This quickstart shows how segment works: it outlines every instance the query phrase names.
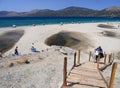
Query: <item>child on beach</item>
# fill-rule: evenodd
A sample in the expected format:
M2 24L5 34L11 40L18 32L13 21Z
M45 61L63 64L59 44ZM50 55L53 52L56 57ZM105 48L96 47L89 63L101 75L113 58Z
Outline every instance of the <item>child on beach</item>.
M14 53L14 55L19 55L18 51L18 47L16 47Z
M31 50L32 52L36 52L36 48L34 47L34 43L32 43Z
M40 53L40 51L39 51L34 47L34 43L32 43L31 50L32 52L36 52Z

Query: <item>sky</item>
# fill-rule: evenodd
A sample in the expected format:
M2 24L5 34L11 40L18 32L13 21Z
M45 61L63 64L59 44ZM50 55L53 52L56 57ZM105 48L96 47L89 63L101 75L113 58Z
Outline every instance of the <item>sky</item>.
M14 11L21 12L30 11L34 9L46 9L57 10L65 8L71 6L83 7L92 9L99 10L109 7L114 6L119 6L120 8L120 0L0 0L0 11Z

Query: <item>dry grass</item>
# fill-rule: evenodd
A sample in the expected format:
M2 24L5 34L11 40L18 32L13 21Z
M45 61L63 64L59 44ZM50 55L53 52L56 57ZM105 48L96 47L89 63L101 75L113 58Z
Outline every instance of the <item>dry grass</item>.
M120 60L120 51L116 53L115 58Z
M0 68L5 67L13 67L14 65L15 64L11 61L9 60L5 62L1 62L0 64Z
M43 59L39 56L35 56L34 58L33 56L34 60L38 60Z
M15 64L11 62L9 65L9 67L13 67L14 65Z
M15 62L19 64L29 63L28 58L21 57L21 58L16 59Z
M1 61L0 64L0 68L5 67L12 67L19 64L21 65L24 64L30 64L30 62L32 62L37 61L43 59L38 55L25 55L27 56L23 56L16 58L13 57L12 59L9 59L5 61Z

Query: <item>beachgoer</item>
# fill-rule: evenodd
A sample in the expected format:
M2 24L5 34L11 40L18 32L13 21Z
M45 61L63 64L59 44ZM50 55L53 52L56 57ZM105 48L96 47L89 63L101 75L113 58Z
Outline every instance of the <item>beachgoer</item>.
M99 46L98 49L100 57L101 58L103 58L104 57L103 52L103 48L102 50L101 46Z
M95 49L95 54L97 59L99 54L99 53L98 49Z
M103 52L103 50L100 45L97 49L96 47L96 49L98 52L100 56L100 58L104 57Z
M94 57L96 61L94 62L96 62L99 55L100 55L100 58L103 58L104 57L102 48L101 47L100 45L99 47L95 49L95 55L94 53L95 56Z
M36 48L34 47L34 43L32 43L31 50L32 52L36 52Z
M97 49L96 47L95 52L93 56L95 60L96 63L97 61L97 59L99 55L98 47Z
M16 47L14 53L15 55L19 55L18 51L18 47Z

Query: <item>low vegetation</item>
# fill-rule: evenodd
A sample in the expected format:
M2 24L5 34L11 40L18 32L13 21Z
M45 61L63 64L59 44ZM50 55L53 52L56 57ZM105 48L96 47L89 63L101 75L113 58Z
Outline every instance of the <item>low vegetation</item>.
M22 30L13 30L15 31L11 31L4 34L0 36L0 52L4 53L4 52L8 50L12 47L13 47L14 44L21 38L24 33L24 31Z
M111 25L101 24L99 24L98 27L111 29L114 29L115 27Z
M68 46L69 47L75 45L79 43L79 40L76 39L70 36L68 35L70 34L63 32L61 32L59 33L49 37L45 42L46 44L50 46L53 45L64 46Z
M0 68L7 67L12 67L18 65L30 64L32 62L38 61L43 59L38 55L33 55L35 54L31 55L28 55L16 57L12 56L14 57L8 57L10 58L6 60L5 61L3 57L3 61L1 58L0 67Z
M118 54L115 55L115 58L120 60L120 51L116 53Z
M117 34L114 32L108 31L104 31L100 33L104 36L111 37L117 37Z

